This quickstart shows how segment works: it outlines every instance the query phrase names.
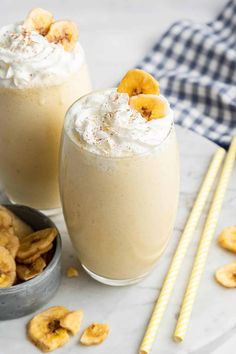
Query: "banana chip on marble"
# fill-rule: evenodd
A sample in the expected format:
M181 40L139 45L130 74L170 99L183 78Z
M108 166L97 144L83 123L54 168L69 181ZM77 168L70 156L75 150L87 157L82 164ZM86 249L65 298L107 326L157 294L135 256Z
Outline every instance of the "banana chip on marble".
M232 226L224 229L221 233L218 238L218 242L220 246L234 253L236 253L236 226Z
M74 267L70 267L68 268L66 273L67 277L71 278L78 277L79 275L78 270Z
M29 322L28 327L28 335L31 341L40 349L45 352L49 352L54 350L62 346L68 342L70 337L67 330L61 327L60 322L61 318L62 318L70 311L62 306L56 306L51 308L37 315Z
M70 334L75 335L79 331L81 323L83 316L82 310L74 311L70 311L66 308L62 306L54 306L41 313L37 315L29 322L28 327L28 335L30 340L40 349L45 352L49 352L54 350L62 346L68 342L70 337L69 333Z
M96 345L102 343L107 337L109 333L109 326L106 324L93 323L87 328L85 330L82 335L80 339L80 342L84 345L88 345L86 346L92 345Z
M66 329L73 335L77 334L79 332L81 324L83 317L83 312L82 310L79 310L75 311L71 311L64 316L60 321L61 328L62 327Z
M215 274L215 277L218 283L227 288L236 288L236 262L233 262L233 263L226 265L218 269Z

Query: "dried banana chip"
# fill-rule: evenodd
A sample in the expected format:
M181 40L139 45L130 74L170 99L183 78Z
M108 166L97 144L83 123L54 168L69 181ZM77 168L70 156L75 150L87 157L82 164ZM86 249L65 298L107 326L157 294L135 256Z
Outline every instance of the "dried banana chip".
M17 254L17 261L22 262L26 259L27 259L39 253L39 255L46 252L44 251L50 246L57 235L57 230L54 228L48 228L33 233L27 236L26 236L20 240L20 247Z
M45 260L41 257L38 258L38 259L31 264L29 265L16 264L16 273L19 279L22 280L26 281L31 279L41 273L46 266L46 264Z
M31 31L35 31L44 36L45 35L47 34L49 30L51 25L54 21L54 19L51 13L43 9L39 8L34 8L36 9L31 10L23 24L23 27L27 30Z
M67 330L73 335L77 334L79 332L81 324L83 317L83 312L82 310L78 310L76 311L72 311L66 314L60 321L60 325Z
M168 108L167 102L166 101L162 96L150 94L141 94L139 95L133 96L131 97L129 102L130 106L140 113L146 120L159 119L163 117L167 114Z
M17 216L8 209L2 206L0 207L0 211L3 210L7 215L8 213L8 217L11 218L12 222L12 226L10 226L10 229L13 231L9 233L11 233L15 234L18 238L21 238L30 234L33 233L33 229L27 224ZM7 229L9 230L8 227Z
M17 235L15 234L13 226L10 226L10 227L6 229L1 229L7 231L8 233L17 237Z
M66 329L61 327L60 320L70 311L62 306L56 306L51 308L37 315L29 322L28 329L28 335L32 342L40 349L45 352L49 352L54 350L62 346L68 342L70 337Z
M19 248L19 241L18 237L15 236L8 232L8 230L3 230L0 230L0 246L2 246L6 248L9 251L13 258L15 258L16 255Z
M79 275L78 270L74 267L69 267L67 270L67 277L71 278L78 277Z
M23 259L19 260L17 257L17 261L21 264L29 265L36 261L39 257L43 256L43 258L45 254L53 248L53 243L48 246L48 247L43 250L42 250L30 257Z
M53 23L50 27L49 31L46 36L47 40L54 43L62 45L66 51L72 51L74 48L78 39L79 34L78 29L75 23L71 21L67 21L61 20L62 21L57 21Z
M16 267L15 262L12 256L8 250L4 247L0 246L0 288L5 288L10 287L14 283L16 276Z
M93 323L84 331L80 339L80 342L84 345L94 345L102 343L107 337L109 333L109 327L107 324L103 324Z
M130 97L133 96L141 94L150 94L159 95L160 93L160 89L159 84L155 78L147 72L143 70L137 69L130 69L126 74L121 81L117 89L118 93L127 93Z
M10 229L8 228L12 227L12 219L10 215L9 215L5 207L0 206L0 229Z
M232 252L236 253L236 226L232 226L224 229L221 233L218 238L218 242L220 246Z
M216 277L217 282L227 288L236 288L236 262L233 262L233 263L226 265L218 269L215 274L215 279Z

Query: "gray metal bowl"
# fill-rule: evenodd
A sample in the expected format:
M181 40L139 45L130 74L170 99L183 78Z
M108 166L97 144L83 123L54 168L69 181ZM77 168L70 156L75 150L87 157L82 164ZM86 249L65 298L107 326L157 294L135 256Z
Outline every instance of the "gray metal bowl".
M4 320L18 318L33 312L35 311L50 300L57 290L60 284L61 276L61 238L58 230L58 235L54 243L54 252L49 263L42 273L34 278L21 284L15 285L9 288L0 289L0 320ZM46 216L40 212L32 208L21 205L4 205L10 210L32 227L35 231L50 227L56 227L54 223Z

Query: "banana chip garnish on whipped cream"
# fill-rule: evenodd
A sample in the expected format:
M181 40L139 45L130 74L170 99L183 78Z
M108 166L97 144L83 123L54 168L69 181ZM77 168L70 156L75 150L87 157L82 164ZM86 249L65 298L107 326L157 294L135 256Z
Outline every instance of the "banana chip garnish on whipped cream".
M17 23L5 26L0 29L0 87L21 88L27 88L37 86L61 84L71 75L77 71L84 61L84 54L83 50L77 41L78 39L78 29L75 23L71 21L63 20L55 21L53 15L49 12L39 8L34 8L28 15L24 21Z
M149 74L142 70L134 69L128 72L122 80L117 89L109 89L99 92L95 92L83 97L74 104L69 111L69 116L66 125L67 130L72 139L91 152L101 155L107 155L111 157L127 157L132 155L149 153L159 146L167 137L173 124L173 112L166 98L160 94L160 90L159 83Z

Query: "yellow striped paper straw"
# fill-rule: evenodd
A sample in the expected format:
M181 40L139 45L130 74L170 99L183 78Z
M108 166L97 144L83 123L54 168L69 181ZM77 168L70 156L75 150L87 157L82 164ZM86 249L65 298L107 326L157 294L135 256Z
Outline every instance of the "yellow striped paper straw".
M141 354L148 354L150 351L161 322L163 316L168 303L179 271L184 258L203 209L222 162L225 154L225 150L221 148L218 148L213 158L203 182L199 191L195 202L184 229L170 266L162 287L160 294L155 306L147 328L140 347L139 352Z
M220 178L215 192L213 198L205 224L201 238L195 258L192 270L185 294L174 334L174 339L179 342L184 340L194 303L201 278L206 262L208 253L215 231L219 217L228 183L230 178L234 163L236 152L236 135L232 140L229 150L227 154Z

